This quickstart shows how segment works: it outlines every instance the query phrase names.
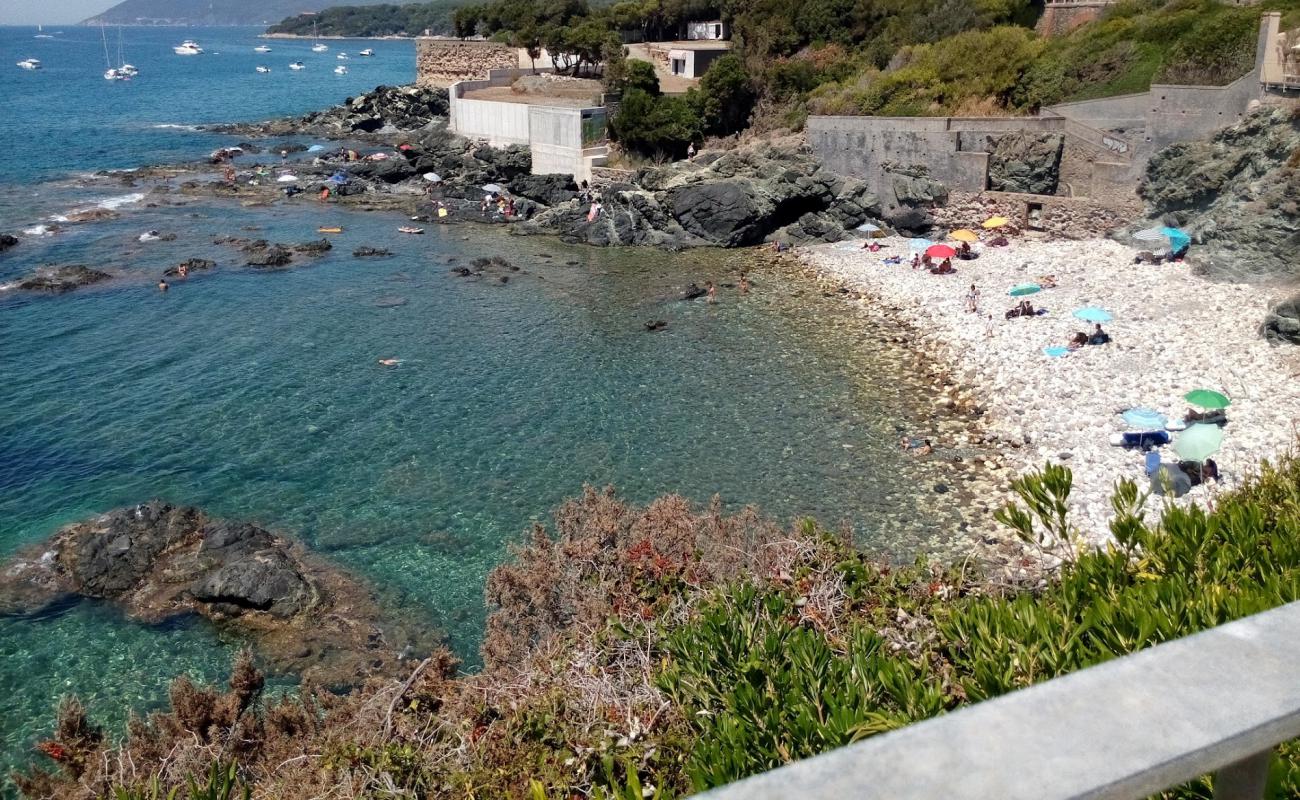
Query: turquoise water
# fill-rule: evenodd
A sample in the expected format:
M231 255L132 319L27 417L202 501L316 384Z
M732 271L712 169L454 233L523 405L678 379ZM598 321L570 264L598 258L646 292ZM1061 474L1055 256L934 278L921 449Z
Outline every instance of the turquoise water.
M157 497L255 521L295 535L372 583L387 603L446 631L452 646L472 664L483 623L482 580L526 527L587 484L612 484L633 501L675 491L703 502L716 492L732 508L753 502L781 520L807 514L853 526L864 542L905 555L959 543L955 495L941 509L916 498L917 487L950 477L944 464L907 459L895 448L900 431L927 431L933 423L929 401L899 377L905 362L861 324L846 303L740 253L582 249L480 228L435 226L423 237L399 237L400 216L329 209L310 202L254 210L227 203L138 197L145 189L19 163L11 152L0 163L17 193L5 198L7 230L29 228L62 211L94 204L118 207L118 219L67 227L54 236L28 235L0 259L0 284L45 263L85 263L116 275L114 281L56 298L0 293L0 558L96 512ZM182 670L210 680L224 675L233 646L199 623L143 628L92 602L31 618L0 618L0 689L9 700L0 721L0 767L25 762L59 695L76 691L109 724L164 700L169 678ZM315 238L320 224L342 224L334 251L311 263L272 273L245 269L237 253L212 239L232 234L292 243ZM211 147L207 135L156 129L122 157L145 163L170 152L195 155ZM717 306L670 301L689 281L731 281L741 266L756 268L751 296L724 287ZM506 284L455 278L448 263L497 254L524 268ZM210 257L221 266L160 293L153 286L163 268L189 257ZM358 261L349 254L358 245L389 246L394 258ZM192 95L180 92L169 109L177 120L196 119ZM174 242L137 242L149 228L177 234ZM96 170L95 157L81 154L73 171ZM643 322L667 320L667 331L646 333ZM45 122L69 130L95 123ZM148 32L167 43L180 34Z

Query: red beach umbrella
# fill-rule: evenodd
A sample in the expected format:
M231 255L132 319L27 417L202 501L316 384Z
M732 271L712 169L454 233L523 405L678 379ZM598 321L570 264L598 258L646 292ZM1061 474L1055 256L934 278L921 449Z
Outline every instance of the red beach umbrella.
M956 256L956 251L950 246L942 244L937 244L929 247L924 253L933 258L950 258Z

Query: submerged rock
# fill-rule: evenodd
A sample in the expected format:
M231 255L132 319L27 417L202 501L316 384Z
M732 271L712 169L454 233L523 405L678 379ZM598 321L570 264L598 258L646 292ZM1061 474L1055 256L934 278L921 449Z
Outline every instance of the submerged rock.
M179 264L164 271L164 276L178 276L183 266L188 273L210 270L216 267L216 262L207 259L197 258L192 258L184 261Z
M17 288L23 290L62 293L111 279L110 274L81 265L65 265L63 266L43 267L18 282Z
M17 245L19 241L17 237L9 234L0 234L0 252L3 252Z
M253 267L278 267L285 266L291 263L292 257L291 251L280 245L276 244L252 249L245 249L249 254L246 264Z
M281 671L296 672L331 686L352 685L371 675L391 675L400 671L398 652L409 644L428 645L384 620L371 593L351 576L310 556L301 545L250 524L214 519L195 508L174 506L155 500L65 527L47 541L17 556L0 574L0 613L31 613L70 595L112 602L134 620L153 625L185 614L195 614L251 639L260 655Z
M367 246L363 246L353 250L353 256L357 258L384 257L392 256L392 252L385 248L378 248Z

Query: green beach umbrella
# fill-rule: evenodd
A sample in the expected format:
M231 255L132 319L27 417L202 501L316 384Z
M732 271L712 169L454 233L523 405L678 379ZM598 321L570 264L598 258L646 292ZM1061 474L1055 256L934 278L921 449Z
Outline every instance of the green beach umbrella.
M1041 286L1034 283L1027 283L1015 286L1009 291L1009 295L1014 296L1021 296L1030 295L1041 291Z
M1197 389L1187 393L1184 398L1187 402L1205 409L1223 409L1229 406L1231 402L1229 398L1218 392L1206 389Z
M1220 426L1212 424L1198 423L1190 426L1178 436L1173 446L1174 451L1182 458L1186 460L1201 463L1218 451L1221 446L1224 434Z

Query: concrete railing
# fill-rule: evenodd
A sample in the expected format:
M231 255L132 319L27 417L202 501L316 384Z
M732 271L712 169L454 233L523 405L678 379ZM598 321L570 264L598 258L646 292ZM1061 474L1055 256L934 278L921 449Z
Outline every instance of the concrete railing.
M845 799L944 800L1139 800L1207 773L1216 773L1216 800L1256 800L1263 796L1272 747L1300 735L1300 602L1268 611L765 773L699 796L708 800L841 800Z

